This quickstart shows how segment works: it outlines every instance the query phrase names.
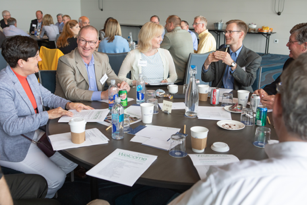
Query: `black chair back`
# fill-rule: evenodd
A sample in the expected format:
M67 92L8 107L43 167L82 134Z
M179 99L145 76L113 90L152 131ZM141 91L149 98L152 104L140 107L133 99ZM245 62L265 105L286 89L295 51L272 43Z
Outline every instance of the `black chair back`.
M43 86L51 92L54 93L56 88L56 70L40 70L39 72L39 76L40 82Z
M118 75L119 71L123 61L125 58L127 54L127 52L123 53L105 53L107 54L109 58L109 62L116 75ZM127 75L127 78L131 78L131 74L130 71Z

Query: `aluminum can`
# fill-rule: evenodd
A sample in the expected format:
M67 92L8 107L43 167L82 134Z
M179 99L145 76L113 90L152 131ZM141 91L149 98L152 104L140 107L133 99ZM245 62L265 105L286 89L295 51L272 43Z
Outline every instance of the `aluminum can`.
M255 123L258 126L264 126L266 125L267 111L268 109L267 108L262 106L263 105L259 105L257 108Z
M260 104L260 96L256 94L252 94L250 100L250 105L254 113L258 112L257 111L257 108Z
M218 105L219 103L219 99L220 91L217 87L216 89L211 89L211 93L210 102L212 105Z
M119 90L118 96L119 96L121 100L121 104L123 107L127 107L128 105L127 94L127 90Z

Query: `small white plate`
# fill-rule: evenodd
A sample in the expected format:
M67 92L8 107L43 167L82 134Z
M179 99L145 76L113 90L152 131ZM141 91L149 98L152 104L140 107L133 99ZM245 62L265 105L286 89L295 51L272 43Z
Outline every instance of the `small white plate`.
M232 113L240 113L243 111L232 111L229 109L231 106L230 104L229 106L225 106L224 109L225 110Z
M238 121L230 120L220 120L222 121L218 121L217 124L220 128L233 131L234 130L241 130L245 128L245 125L242 123Z

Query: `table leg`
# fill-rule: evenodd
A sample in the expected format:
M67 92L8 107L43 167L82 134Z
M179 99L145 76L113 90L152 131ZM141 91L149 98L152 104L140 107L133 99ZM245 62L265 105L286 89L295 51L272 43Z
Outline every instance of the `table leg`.
M268 54L269 52L269 47L270 39L270 35L267 35L266 40L266 45L265 54Z
M98 179L94 177L91 177L90 183L91 189L91 200L97 199L99 198L98 185Z

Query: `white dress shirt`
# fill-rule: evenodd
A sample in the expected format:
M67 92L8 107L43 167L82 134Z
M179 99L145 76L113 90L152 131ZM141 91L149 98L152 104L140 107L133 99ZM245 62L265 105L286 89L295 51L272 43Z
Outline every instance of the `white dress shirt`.
M10 27L5 27L3 30L4 35L7 37L15 36L18 35L25 36L29 36L26 32L18 28L13 25L8 26Z
M176 198L169 204L192 205L202 205L209 204L228 205L245 204L249 205L254 204L258 204L262 205L267 204L271 205L294 204L307 204L306 188L307 184L307 142L284 142L278 144L268 145L264 148L269 158L265 160L258 161L252 160L243 160L239 162L219 167L210 167L207 174L208 178L198 182L190 189Z

